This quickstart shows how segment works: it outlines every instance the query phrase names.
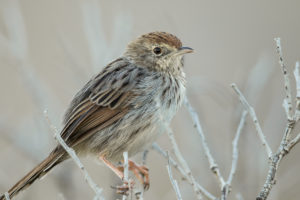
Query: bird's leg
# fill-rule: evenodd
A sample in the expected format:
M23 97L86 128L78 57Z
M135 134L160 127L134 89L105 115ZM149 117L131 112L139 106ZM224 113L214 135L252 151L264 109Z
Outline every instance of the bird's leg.
M131 170L137 178L143 185L145 190L148 190L150 185L149 176L149 169L145 166L141 166L135 163L134 161L130 160L128 162L130 172ZM123 166L119 166L118 168L120 171L124 171L124 167Z
M131 171L132 171L139 181L144 185L144 189L147 190L148 190L150 185L149 178L149 169L145 166L141 166L135 163L134 161L130 160L128 162L130 172ZM124 182L124 167L122 166L117 166L119 167L114 166L111 162L106 159L105 156L101 155L100 157L99 155L99 159L107 166L123 181L123 185L121 186L114 187L114 189L117 189L117 193L122 194L128 194L129 186L128 187L128 182ZM130 183L131 187L134 185L134 182Z
M106 159L105 156L101 155L100 157L99 155L99 159L108 167L122 180L124 179L124 175L123 170L122 170L118 167L114 166L111 162Z
M134 161L130 160L129 161L129 170L131 170L142 184L144 185L144 189L147 190L148 190L150 186L149 177L149 169L145 166L141 166L137 165Z
M119 194L128 195L129 188L128 183L127 181L124 181L124 178L123 167L117 167L115 166L110 162L106 159L104 155L100 155L102 156L99 156L99 159L108 167L123 181L123 185L121 186L112 187L112 188L117 189L117 193ZM132 186L133 186L134 183L129 184Z

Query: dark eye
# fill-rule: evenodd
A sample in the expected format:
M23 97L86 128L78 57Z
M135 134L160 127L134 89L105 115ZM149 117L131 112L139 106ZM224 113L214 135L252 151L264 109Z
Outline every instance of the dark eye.
M153 52L157 55L161 54L162 51L160 47L155 47L153 50Z

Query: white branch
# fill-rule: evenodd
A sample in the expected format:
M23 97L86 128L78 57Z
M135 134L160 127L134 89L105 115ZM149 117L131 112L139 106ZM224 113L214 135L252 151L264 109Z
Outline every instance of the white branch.
M294 75L296 83L296 104L295 117L295 121L298 121L300 118L300 77L299 66L299 62L297 61L295 66Z
M296 98L296 107L293 117L292 115L291 90L290 86L289 75L286 67L283 61L281 46L280 42L280 38L275 38L276 43L277 47L277 51L279 55L279 62L282 68L284 79L284 85L286 96L283 103L287 117L287 124L282 139L278 148L275 154L271 158L269 164L269 168L265 183L261 191L256 199L259 200L266 200L272 188L276 181L276 174L280 163L283 157L287 155L292 148L300 141L300 134L297 135L293 140L289 142L291 133L294 128L296 123L299 119L299 112L300 102L299 104L300 96L300 82L299 67L299 63L297 62L295 67L294 74L295 79L296 83L296 91L297 89Z
M205 136L200 123L198 115L194 109L189 102L187 98L185 100L185 104L194 123L197 131L201 138L202 146L204 150L206 156L209 162L210 168L212 171L216 176L220 184L220 188L222 189L225 184L224 178L222 176L218 166L215 161L211 154L208 146L206 140Z
M95 193L96 194L93 200L104 199L101 194L102 191L92 179L90 175L88 173L73 149L69 147L61 137L57 129L51 122L48 116L47 111L44 111L44 114L47 121L50 127L54 134L54 137L70 156L79 168L83 174L85 180Z
M152 146L153 149L155 150L165 158L169 160L173 167L180 172L184 179L186 179L192 186L193 184L191 178L187 175L185 171L170 155L169 158L167 152L162 149L157 143L153 143ZM206 190L206 189L201 186L200 184L196 183L196 185L197 187L206 198L212 200L217 200L217 198Z
M287 71L287 68L283 61L283 57L282 53L281 42L280 38L276 38L274 39L276 42L276 49L279 56L279 62L281 66L284 78L284 84L285 94L286 96L283 102L283 106L285 110L288 120L292 120L292 103L291 88L290 84L289 75Z
M232 163L231 168L226 184L230 186L232 182L234 174L235 174L238 160L238 142L243 128L245 123L246 117L248 113L248 111L243 111L241 119L239 124L237 130L235 137L232 143L233 150L232 155Z
M128 166L128 152L123 152L124 162L123 166L124 168L124 177L123 182L127 182L130 189L129 177L128 174L129 173ZM127 195L124 194L122 198L122 200L126 200L127 199Z
M171 183L176 194L176 196L178 200L182 200L182 198L177 182L173 177L171 168L170 163L169 155L167 155L168 157L168 163L166 167L167 169L170 180Z
M190 179L192 183L192 185L197 197L197 199L201 200L202 198L201 192L196 185L197 185L195 178L194 178L190 169L188 165L182 155L179 149L177 144L173 133L171 129L169 127L169 130L167 132L172 144L175 155L179 161L179 162L182 166L185 172Z
M259 123L254 109L250 105L247 101L246 99L238 88L236 84L232 83L234 84L231 84L232 87L239 97L240 100L245 109L248 111L252 119L259 137L260 141L261 139L262 144L265 148L265 150L269 159L272 157L272 151L266 140L265 136L262 131L261 127Z
M10 197L8 192L5 192L4 195L6 200L10 200Z
M300 132L294 139L289 142L291 143L288 143L288 144L285 149L285 150L289 152L298 142L299 144L300 138Z

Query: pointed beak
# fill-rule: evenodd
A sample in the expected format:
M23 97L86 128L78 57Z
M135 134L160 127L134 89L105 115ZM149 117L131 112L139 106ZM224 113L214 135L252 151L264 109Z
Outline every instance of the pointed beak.
M179 47L178 53L181 54L192 53L194 50L192 48L188 47L181 47L180 49Z

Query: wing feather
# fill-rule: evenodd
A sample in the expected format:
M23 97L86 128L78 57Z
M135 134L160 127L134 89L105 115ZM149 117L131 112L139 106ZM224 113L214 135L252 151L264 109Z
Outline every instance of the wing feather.
M83 89L75 96L65 116L65 126L61 133L61 135L68 145L73 146L78 144L90 137L95 133L111 125L121 119L129 111L136 95L132 87L135 85L136 77L139 71L143 70L142 68L138 68L125 59L117 59L117 60L108 65L103 71L87 83Z

